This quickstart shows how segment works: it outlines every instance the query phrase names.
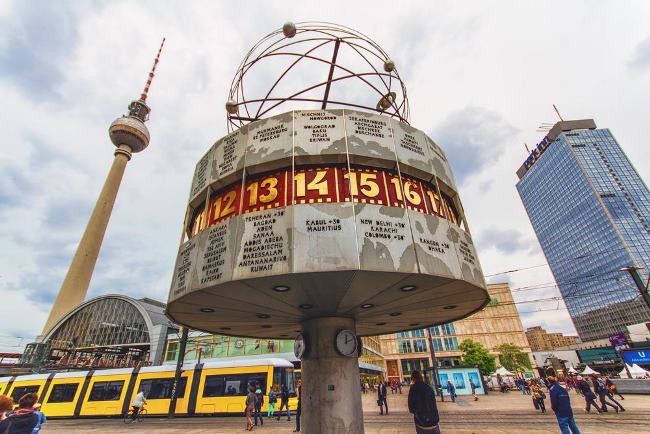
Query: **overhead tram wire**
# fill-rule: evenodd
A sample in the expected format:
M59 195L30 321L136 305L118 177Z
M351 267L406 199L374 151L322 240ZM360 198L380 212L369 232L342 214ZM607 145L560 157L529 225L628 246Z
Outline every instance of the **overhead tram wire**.
M620 250L624 250L628 248L637 247L644 247L640 245L633 244L626 247L619 247L614 249L610 249L596 252L582 254L577 256L563 259L552 262L555 264L569 261L573 261L590 257L602 254L610 254L614 251ZM550 265L547 261L547 263L524 267L517 268L497 273L490 274L483 276L487 278L505 274L507 274L528 270L531 269L545 267L549 267Z

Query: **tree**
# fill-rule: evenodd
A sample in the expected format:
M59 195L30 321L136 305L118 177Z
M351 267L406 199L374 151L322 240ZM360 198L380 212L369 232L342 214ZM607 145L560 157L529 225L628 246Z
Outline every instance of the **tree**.
M482 375L488 375L492 373L496 370L496 357L490 353L481 343L474 341L470 339L466 339L461 343L459 347L463 352L463 356L461 360L461 364L466 365L477 366L480 368Z
M499 354L499 360L501 365L511 372L515 372L532 369L532 366L528 355L522 351L520 347L511 343L506 343L494 348Z

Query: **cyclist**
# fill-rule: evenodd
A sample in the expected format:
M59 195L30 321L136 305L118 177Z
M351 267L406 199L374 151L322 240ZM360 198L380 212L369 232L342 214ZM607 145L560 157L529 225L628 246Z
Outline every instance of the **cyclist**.
M145 398L144 393L141 389L134 399L132 403L133 410L131 418L134 422L136 420L137 416L142 408L147 402Z

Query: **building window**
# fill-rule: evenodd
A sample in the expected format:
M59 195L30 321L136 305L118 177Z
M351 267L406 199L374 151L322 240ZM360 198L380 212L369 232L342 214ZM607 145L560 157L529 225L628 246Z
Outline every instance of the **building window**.
M73 402L76 392L78 388L78 384L73 383L71 384L60 384L54 385L47 401L49 403L54 403Z
M456 337L445 337L444 340L445 346L448 351L458 350L458 342Z
M441 335L440 328L439 326L434 326L430 328L430 331L433 336L439 336Z
M424 337L424 330L422 329L417 329L419 330L414 330L411 332L412 336L412 337L416 338L420 338Z
M439 338L432 338L434 351L439 352L444 350L444 348L442 344L442 340Z
M427 350L426 341L423 339L417 339L413 340L413 351L416 352L426 352Z
M121 393L124 383L124 381L113 381L111 382L97 382L93 385L88 401L112 401L120 399Z
M453 323L442 324L443 335L455 335L455 328Z
M205 384L202 397L235 396L247 396L249 385L258 388L266 392L267 373L251 373L249 374L215 375L206 376Z
M30 393L38 393L40 386L18 386L13 389L11 396L15 404L18 404L19 399L24 395Z
M410 375L414 371L418 371L422 372L429 367L428 359L411 359L407 360L401 360L402 370L402 374L406 377Z
M171 392L173 385L173 378L160 378L158 379L146 379L141 381L139 390L144 392L144 394L147 400L152 399L171 399ZM186 377L182 377L179 382L177 396L179 398L183 398L186 387L187 379Z
M401 340L403 341L398 341L398 346L400 353L411 353L412 351L411 345L411 341L405 340Z

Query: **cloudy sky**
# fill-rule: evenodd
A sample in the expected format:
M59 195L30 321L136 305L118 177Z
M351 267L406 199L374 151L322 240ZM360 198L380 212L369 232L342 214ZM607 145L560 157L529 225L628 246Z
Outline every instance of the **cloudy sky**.
M262 36L280 27L284 21L330 21L350 26L372 37L394 58L409 90L412 125L429 132L450 157L485 274L546 263L515 188L515 171L526 157L523 143L534 144L542 138L537 125L558 120L551 106L556 103L565 119L593 117L600 127L610 127L643 178L648 179L650 163L648 144L650 81L650 1L552 1L400 2L336 2L197 2L57 2L0 0L0 124L3 130L0 163L0 349L16 349L39 334L112 161L113 147L106 132L110 123L140 91L162 36L168 38L148 102L153 108L149 124L152 145L129 163L87 297L113 292L166 300L194 163L226 131L223 106L234 73L245 52ZM525 326L541 324L551 330L574 332L562 302L518 305ZM493 281L508 280L514 288L554 282L547 267L540 267L496 277ZM515 291L518 301L558 295L551 285L536 291Z

